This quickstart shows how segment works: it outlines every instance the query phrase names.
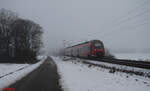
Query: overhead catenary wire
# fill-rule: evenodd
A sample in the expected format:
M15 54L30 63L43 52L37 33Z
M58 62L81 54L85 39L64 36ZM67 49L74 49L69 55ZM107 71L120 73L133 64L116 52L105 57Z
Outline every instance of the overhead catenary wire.
M122 31L126 29L129 29L134 28L132 29L137 28L139 27L150 23L150 17L148 17L144 18L142 21L138 21L141 23L139 24L128 26L130 25L128 25L124 27L119 27L119 29L114 29L111 31L100 33L102 34L98 34L100 35L103 36L101 35L106 36L104 35L108 33L111 34L112 33L113 30L113 32L118 31ZM112 32L111 33L110 33L108 32Z
M109 29L113 31L108 31L108 32L106 32L105 31L101 33L100 32L92 33L92 34L88 34L88 37L87 37L87 34L84 39L87 39L88 40L89 37L91 36L92 37L93 34L95 36L95 35L102 35L98 37L101 37L101 38L103 37L106 36L114 32L117 32L117 31L122 31L126 29L127 30L127 29L129 30L129 29L135 29L150 23L150 22L144 22L146 20L144 19L144 21L143 20L141 22L144 22L145 23L138 24L133 26L128 26L124 28L124 24L132 20L136 19L143 16L145 16L146 14L150 13L150 9L147 9L141 12L139 12L137 13L137 10L141 9L141 8L143 8L144 5L149 4L150 0L148 0L133 9L132 9L131 10L127 12L127 14L125 14L125 15L121 16L113 20L113 21L111 21L112 22L112 26L107 26L107 28L104 26L104 30ZM120 27L125 29L121 29L119 28L121 30L114 29L114 28ZM121 24L123 27L121 27ZM136 14L135 14L136 13ZM132 14L132 15L131 14ZM134 14L134 15L133 14ZM148 19L147 19L148 20ZM108 25L108 24L107 24ZM112 29L113 29L113 30ZM103 35L103 36L102 36ZM81 40L81 39L80 40Z
M150 0L147 0L138 6L134 8L129 11L124 15L117 18L112 21L113 22L115 22L122 19L127 16L130 15L135 12L142 7L150 2Z
M130 30L128 29L134 29L138 28L147 24L150 24L150 21L146 22L143 23L139 24L138 24L134 26L130 26L123 29L118 30L114 30L107 32L101 36L108 36L106 35L111 34L115 32L116 31L128 30L126 29Z
M130 17L129 17L126 19L122 21L117 24L115 25L117 26L109 27L110 30L116 27L121 27L119 25L123 24L124 23L132 20L137 18L138 17L142 16L147 13L150 13L150 9L149 9L145 11L143 11L143 12ZM88 36L100 34L98 33L92 33L94 34L91 34Z
M149 9L145 11L143 11L143 12L133 16L129 17L126 19L118 23L117 22L117 26L128 21L136 18L140 16L142 16L147 13L150 13L150 9Z
M150 9L144 11L133 16L128 16L129 15L133 13L144 5L149 3L147 2L150 2L150 0L145 1L143 4L142 4L131 10L125 15L113 20L112 23L112 24L116 24L115 25L108 28L104 28L104 30L108 29L112 29L116 27L119 27L119 25L123 24L136 18L142 16L144 16L144 14L150 13ZM95 35L99 34L99 32L94 33L90 34L87 36ZM122 20L121 19L125 17L126 17L126 15L128 17ZM122 21L116 23L114 22L118 21L121 20ZM120 20L118 20L118 19L119 19Z

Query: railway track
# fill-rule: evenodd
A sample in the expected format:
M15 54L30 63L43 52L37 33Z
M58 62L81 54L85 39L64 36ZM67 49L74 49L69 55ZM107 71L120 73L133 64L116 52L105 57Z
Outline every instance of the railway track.
M94 66L103 68L108 69L109 69L109 72L112 73L116 72L116 71L125 73L133 75L133 74L136 75L142 76L150 78L150 70L149 72L150 66L150 62L142 61L130 60L122 59L118 59L102 58L89 58L91 59L87 58L80 58L83 59L87 59L85 60L78 60L78 62L80 62L84 64L88 64L89 67ZM127 68L125 67L122 68L121 66L113 65L112 66L110 65L104 64L99 62L103 62L108 63L121 65L128 66ZM64 61L71 60L76 60L76 58L74 57L70 57L72 58L64 58ZM144 68L142 69L135 69L137 68ZM76 65L76 61L71 61L74 62L75 62ZM130 68L130 67L134 67L135 68ZM97 62L94 62L95 61Z
M150 72L148 71L150 68L150 62L146 62L140 61L137 62L132 60L116 59L108 59L104 58L106 59L93 59L91 60L93 61L87 60L82 60L81 62L85 64L88 64L89 67L94 66L103 68L108 69L109 69L109 72L112 73L117 72L115 71L120 72L121 72L133 75L133 74L135 75L142 76L150 78ZM104 63L100 64L102 63L99 64L98 62L105 62L115 64L124 65L129 67L129 68L123 67L124 68L120 67L115 66L117 65L112 66L103 64ZM134 69L137 68L144 68L143 70L139 69ZM136 67L134 68L130 68L131 67ZM97 62L92 62L95 61ZM117 61L118 60L120 61Z
M115 64L123 65L128 66L135 67L139 68L150 69L150 62L140 61L132 60L120 59L116 59L102 58L103 59L99 58L92 58L91 60L105 62Z

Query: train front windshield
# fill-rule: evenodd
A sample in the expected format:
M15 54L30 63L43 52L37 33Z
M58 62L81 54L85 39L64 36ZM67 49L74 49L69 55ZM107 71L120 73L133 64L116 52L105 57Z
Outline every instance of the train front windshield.
M94 43L94 48L97 48L98 49L103 47L103 44L102 43L97 41L97 42Z

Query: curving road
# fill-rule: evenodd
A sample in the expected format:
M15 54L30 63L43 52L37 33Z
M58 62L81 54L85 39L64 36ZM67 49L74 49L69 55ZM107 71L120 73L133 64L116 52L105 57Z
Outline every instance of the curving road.
M7 88L12 88L16 89L13 91L62 91L61 86L59 84L59 80L60 78L57 72L57 68L56 65L53 60L49 57L48 57L42 65L28 75L14 84L13 84Z

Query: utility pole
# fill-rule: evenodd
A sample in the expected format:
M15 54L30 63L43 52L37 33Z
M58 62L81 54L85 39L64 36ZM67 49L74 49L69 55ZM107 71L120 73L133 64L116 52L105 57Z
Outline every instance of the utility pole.
M65 40L63 40L63 51L62 49L63 53L63 56L65 56L65 47L66 43L65 45Z

